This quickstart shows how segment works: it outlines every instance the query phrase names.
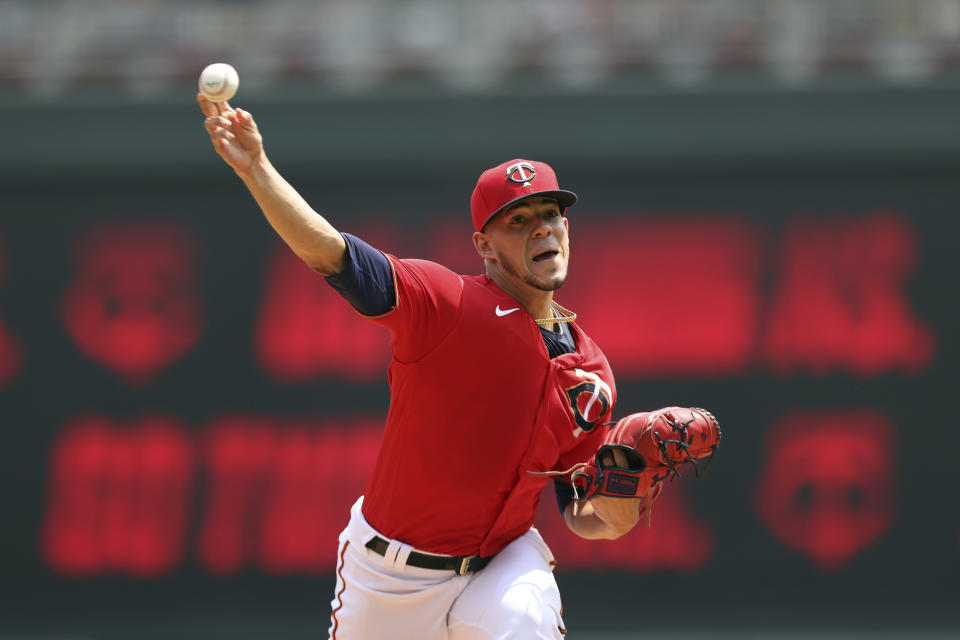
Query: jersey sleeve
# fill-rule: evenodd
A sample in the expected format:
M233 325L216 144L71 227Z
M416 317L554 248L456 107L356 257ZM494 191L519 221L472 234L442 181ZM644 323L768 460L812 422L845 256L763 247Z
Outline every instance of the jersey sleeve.
M562 453L559 458L555 470L565 470L579 463L588 461L593 458L596 452L603 443L607 430L605 427L598 427L592 431L584 434L572 448Z
M601 427L583 435L573 447L561 454L556 465L553 470L558 471L568 470L575 465L593 459L597 451L604 441L606 429ZM567 505L574 499L573 490L568 477L555 478L554 490L555 489L558 506L562 515Z
M383 253L356 237L343 232L346 248L345 267L340 273L326 278L327 282L365 318L391 331L391 347L395 358L402 362L414 362L427 354L453 329L459 317L463 285L461 277L439 264L424 260L400 259Z
M415 362L430 353L455 327L460 317L464 283L461 277L443 266L427 260L411 259L401 259L388 255L395 287L395 302L392 308L381 314L367 317L375 323L388 329L391 333L391 347L395 359L404 363Z

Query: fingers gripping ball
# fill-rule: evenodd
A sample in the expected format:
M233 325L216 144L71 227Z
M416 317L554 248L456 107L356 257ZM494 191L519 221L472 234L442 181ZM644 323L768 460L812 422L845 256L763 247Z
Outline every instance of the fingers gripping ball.
M238 72L231 65L224 63L214 63L206 67L201 73L199 81L199 89L203 96L212 102L223 102L229 100L236 94L239 84Z
M712 457L720 443L721 434L718 422L710 412L696 408L670 407L651 412L635 413L620 419L609 432L593 459L584 463L571 477L577 499L588 499L595 494L624 497L642 497L656 485L669 477L679 476L682 465L691 464L698 479L705 473L710 461L701 469L697 461ZM621 451L624 455L619 458L626 461L626 466L610 463L612 451Z

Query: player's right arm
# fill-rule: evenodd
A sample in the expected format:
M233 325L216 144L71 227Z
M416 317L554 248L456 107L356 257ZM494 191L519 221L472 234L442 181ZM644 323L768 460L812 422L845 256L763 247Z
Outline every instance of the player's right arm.
M205 127L217 152L244 182L273 228L298 256L312 268L324 276L336 275L343 269L346 245L342 236L326 219L315 211L279 173L268 160L264 151L262 137L251 114L245 110L232 108L227 102L212 103L198 93L197 100L206 117Z
M391 331L394 356L402 362L411 362L432 350L450 330L459 317L459 306L463 283L456 274L437 264L416 260L391 261L383 254L353 236L349 242L323 217L316 212L279 174L266 157L261 136L249 112L231 107L227 102L213 104L198 93L197 101L206 116L205 125L216 151L244 182L274 229L300 258L322 275L362 314Z

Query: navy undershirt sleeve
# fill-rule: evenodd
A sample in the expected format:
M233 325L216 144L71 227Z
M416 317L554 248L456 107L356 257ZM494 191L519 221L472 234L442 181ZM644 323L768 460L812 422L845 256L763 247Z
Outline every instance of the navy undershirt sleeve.
M396 304L396 297L393 270L385 255L360 239L347 233L341 233L346 243L345 267L341 272L326 278L327 282L361 314L369 316L376 316L384 314L391 310Z
M554 479L554 485L557 502L561 515L565 512L566 507L572 502L575 496L572 485L566 480L558 480Z

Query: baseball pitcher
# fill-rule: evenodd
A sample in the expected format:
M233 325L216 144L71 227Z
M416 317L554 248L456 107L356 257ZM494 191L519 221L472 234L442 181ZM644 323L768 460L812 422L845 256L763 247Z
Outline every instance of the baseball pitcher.
M541 489L552 478L562 516L570 530L586 539L614 539L630 531L650 509L666 479L688 464L699 474L721 440L717 420L706 410L673 407L611 421L618 394L608 360L578 322L576 314L554 300L554 293L566 280L570 250L567 212L578 196L559 187L554 171L546 163L516 158L481 173L471 199L472 245L485 266L481 275L459 275L434 262L385 255L353 235L339 232L282 178L267 158L256 123L249 112L197 96L214 149L245 183L274 229L299 257L326 279L366 320L389 330L392 356L388 372L391 396L382 445L364 494L356 500L339 541L335 589L329 633L331 639L464 640L562 638L565 631L552 553L533 525Z

